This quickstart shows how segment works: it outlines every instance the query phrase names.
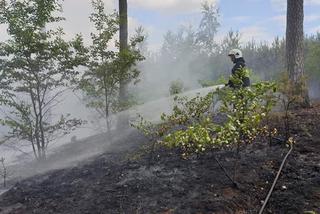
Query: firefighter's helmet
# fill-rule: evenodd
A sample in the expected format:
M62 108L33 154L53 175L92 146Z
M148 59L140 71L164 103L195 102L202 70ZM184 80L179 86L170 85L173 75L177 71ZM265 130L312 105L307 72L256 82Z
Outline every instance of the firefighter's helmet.
M230 56L234 55L236 59L243 57L242 52L241 50L237 49L233 49L229 51L228 56Z

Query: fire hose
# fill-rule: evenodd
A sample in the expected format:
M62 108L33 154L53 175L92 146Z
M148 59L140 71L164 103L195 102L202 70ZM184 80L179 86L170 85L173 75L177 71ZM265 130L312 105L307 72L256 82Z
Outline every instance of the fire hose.
M260 214L262 214L268 202L268 201L270 198L276 184L282 171L286 161L291 152L292 152L293 148L293 142L290 142L290 149L284 158L280 167L280 168L277 173L276 177L268 194L265 200L264 201L263 205L260 210L259 213Z

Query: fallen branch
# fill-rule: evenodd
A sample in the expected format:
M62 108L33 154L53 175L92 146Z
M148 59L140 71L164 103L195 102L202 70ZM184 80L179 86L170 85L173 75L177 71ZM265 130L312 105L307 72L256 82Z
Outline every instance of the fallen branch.
M217 162L219 166L223 171L224 173L227 177L237 189L238 187L238 186L237 182L234 181L223 166L218 159L214 156L215 161Z
M284 158L281 165L276 177L268 194L265 200L264 199L264 203L259 212L259 214L262 214L265 208L272 193L277 182L282 171L286 161L291 152L292 152L293 148L293 143L290 143L290 149Z

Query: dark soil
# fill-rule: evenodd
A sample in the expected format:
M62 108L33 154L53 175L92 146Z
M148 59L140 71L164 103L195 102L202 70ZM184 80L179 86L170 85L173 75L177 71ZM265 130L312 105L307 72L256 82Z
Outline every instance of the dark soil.
M178 152L161 148L156 150L152 166L147 170L148 155L140 147L149 143L139 132L132 131L129 135L116 141L107 152L83 164L70 168L54 171L27 179L18 183L9 191L0 197L0 213L25 214L33 213L38 214L60 213L70 214L157 213L179 213L183 214L194 213L239 213L258 213L275 177L283 158L289 149L284 143L274 141L270 144L266 139L241 149L241 160L237 160L235 153L231 150L212 151L200 157L192 157L188 160L183 160ZM297 142L287 162L264 213L295 214L309 211L320 212L320 104L312 108L293 112L292 121L292 134ZM236 179L239 184L238 189L229 181L215 160L218 159L232 176L235 162L237 162L237 168ZM275 125L281 128L282 122L279 117L272 120Z

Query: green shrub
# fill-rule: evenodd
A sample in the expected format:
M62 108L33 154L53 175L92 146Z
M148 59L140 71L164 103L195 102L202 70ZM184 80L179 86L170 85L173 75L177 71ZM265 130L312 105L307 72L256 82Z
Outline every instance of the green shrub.
M245 71L241 70L232 80L238 88L234 89L227 87L209 93L203 97L199 95L193 99L175 97L176 102L171 115L162 114L160 124L153 124L145 120L139 115L140 120L134 126L145 134L152 142L150 155L148 161L148 168L153 160L155 146L157 142L169 148L177 148L181 152L182 158L186 159L190 156L202 154L209 150L218 148L230 147L236 145L237 150L237 159L233 168L233 178L214 155L214 158L228 179L232 182L235 187L239 187L236 181L237 166L240 161L241 157L239 153L241 145L252 143L258 135L262 135L271 136L270 128L260 124L264 119L268 119L268 115L272 108L276 102L276 84L268 82L262 82L254 84L250 87L241 87L242 83L242 75L246 75ZM222 103L218 115L210 111L210 107L213 101L213 96L217 96ZM218 116L222 114L227 118L225 122L220 124L214 123L213 117Z
M182 81L180 80L175 80L177 81L173 81L170 83L170 87L169 89L170 95L174 95L182 93L184 90L184 85Z
M171 148L179 148L182 152L183 156L185 157L191 154L200 153L204 152L209 149L218 148L246 143L252 143L259 134L265 132L266 128L261 126L262 121L269 113L276 102L274 94L276 90L276 84L268 82L262 82L251 85L251 87L233 89L228 87L209 93L205 97L198 96L191 99L176 97L176 104L173 109L173 113L169 115L163 114L161 117L161 123L157 125L152 124L141 119L136 127L148 135L152 135L156 138L163 138L163 144ZM212 117L218 116L208 112L212 103L213 97L217 95L222 104L218 113L226 115L227 119L223 124L215 124ZM236 85L242 85L241 75L246 73L241 70L233 80Z
M226 122L222 124L215 124L210 115L199 117L201 119L196 121L185 129L172 132L165 136L164 140L166 145L170 147L178 147L183 150L183 155L202 152L209 149L243 143L251 143L264 128L260 126L261 121L267 116L275 102L275 97L272 95L275 89L275 84L266 82L262 82L253 85L249 88L241 88L237 89L225 88L214 93L215 95L219 96L222 103L220 110L220 112L227 116Z

